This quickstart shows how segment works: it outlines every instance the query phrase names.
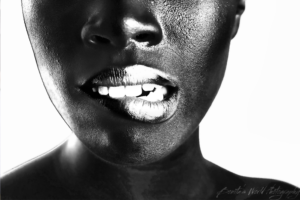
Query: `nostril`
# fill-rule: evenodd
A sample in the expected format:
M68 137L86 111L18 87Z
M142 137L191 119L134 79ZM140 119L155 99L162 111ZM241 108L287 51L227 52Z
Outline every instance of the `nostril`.
M138 42L153 42L155 39L155 35L153 33L145 32L143 33L136 34L134 38L133 39Z
M110 44L110 40L106 38L96 35L94 35L90 37L90 42L96 44Z

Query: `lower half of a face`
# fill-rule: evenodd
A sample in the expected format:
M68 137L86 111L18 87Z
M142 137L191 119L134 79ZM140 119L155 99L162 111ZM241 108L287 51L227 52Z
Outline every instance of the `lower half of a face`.
M52 0L40 2L32 0L23 0L23 9L27 28L42 78L48 93L55 107L72 130L88 149L104 160L117 164L134 165L141 165L158 161L176 150L195 130L209 108L219 88L223 78L226 65L234 16L231 10L233 1L206 0L202 1L193 0L184 2L180 1L150 1L146 3L137 5L139 1L130 1L130 3L117 4L112 1L64 1ZM137 30L146 30L147 34L141 31L139 37L131 35ZM86 31L94 41L84 39ZM143 6L149 11L145 14L137 11L143 10ZM120 15L108 16L115 11L119 11ZM130 16L131 23L123 25L128 17ZM105 32L101 32L101 23L105 24ZM120 28L116 28L122 35L112 29L119 24Z

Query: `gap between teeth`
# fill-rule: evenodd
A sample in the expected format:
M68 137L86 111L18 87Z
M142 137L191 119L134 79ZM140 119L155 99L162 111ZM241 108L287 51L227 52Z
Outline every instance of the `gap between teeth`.
M162 101L167 93L167 91L166 87L154 84L142 84L144 85L140 85L120 86L113 86L109 87L105 86L99 86L98 89L94 88L93 91L96 92L98 91L99 94L103 96L107 96L107 94L110 98L115 99L124 98L125 96L130 97L136 97L147 101L151 101L153 102L158 101ZM150 92L148 96L145 96L137 97L141 95L143 91Z

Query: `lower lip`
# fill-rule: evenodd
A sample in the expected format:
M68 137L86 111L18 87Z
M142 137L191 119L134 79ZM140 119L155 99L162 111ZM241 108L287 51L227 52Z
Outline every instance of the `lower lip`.
M118 99L112 99L107 97L103 97L96 99L100 104L106 107L112 111L124 117L139 121L150 123L160 123L169 119L172 117L177 109L178 101L178 96L177 91L165 100L155 102L151 102L135 97L126 97Z

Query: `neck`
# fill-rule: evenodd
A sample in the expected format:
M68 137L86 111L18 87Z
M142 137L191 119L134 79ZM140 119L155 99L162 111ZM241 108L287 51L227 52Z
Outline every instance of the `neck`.
M199 143L199 134L198 128L184 143L171 154L165 158L157 162L143 166L131 167L114 165L106 162L92 154L75 136L68 141L62 148L60 162L64 172L67 180L76 187L76 181L72 180L75 178L80 180L80 188L86 187L91 191L91 185L98 189L102 187L108 188L120 194L125 200L124 195L134 199L141 199L142 195L159 195L162 191L166 195L176 192L192 194L190 192L201 191L208 185L207 181L208 179L206 163L201 153ZM174 188L179 188L183 191L174 191Z

